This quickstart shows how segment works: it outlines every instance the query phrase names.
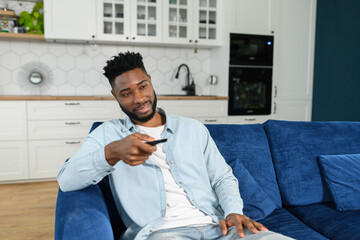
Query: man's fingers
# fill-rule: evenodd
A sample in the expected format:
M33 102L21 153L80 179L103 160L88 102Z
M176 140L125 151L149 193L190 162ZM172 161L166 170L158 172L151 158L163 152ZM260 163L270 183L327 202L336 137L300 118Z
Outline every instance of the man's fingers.
M258 234L258 230L250 220L246 220L248 221L245 221L244 226L252 232L256 234L257 232Z
M152 141L156 140L154 138L149 136L145 134L142 134L138 132L134 133L133 135L140 140L145 141Z
M226 220L220 220L220 228L222 232L223 235L226 235L227 233L227 227Z
M235 226L237 230L238 234L241 238L245 237L245 235L243 229L243 225L241 221L236 221Z
M261 231L268 231L268 230L265 226L260 223L253 220L250 220L257 229Z

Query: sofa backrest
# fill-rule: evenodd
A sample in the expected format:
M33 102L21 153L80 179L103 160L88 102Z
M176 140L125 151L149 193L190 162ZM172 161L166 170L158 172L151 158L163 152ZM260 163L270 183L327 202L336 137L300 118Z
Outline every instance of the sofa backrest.
M284 205L293 206L299 206L323 202L332 201L329 192L322 181L319 168L316 158L320 155L351 154L360 153L360 122L296 122L273 120L269 120L264 124L264 128L268 137L278 183Z
M227 162L231 167L235 167L235 161L241 161L247 170L256 181L261 188L279 209L282 205L279 189L276 180L275 173L267 138L262 125L260 124L238 125L223 124L215 125L206 125L219 150ZM241 180L241 176L235 176L240 180Z

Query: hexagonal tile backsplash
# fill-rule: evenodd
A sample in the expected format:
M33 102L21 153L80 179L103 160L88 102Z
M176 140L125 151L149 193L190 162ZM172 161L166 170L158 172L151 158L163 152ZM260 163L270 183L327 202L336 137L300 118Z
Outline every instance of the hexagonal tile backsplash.
M196 93L205 95L210 93L210 87L207 81L210 74L210 63L211 51L207 49L199 49L198 53L194 53L194 49L167 47L149 47L81 44L77 43L63 43L41 42L35 41L31 42L14 40L0 40L0 95L32 95L36 94L45 95L65 96L70 95L110 95L110 87L107 79L102 75L103 71L102 69L108 59L120 52L129 51L140 52L143 56L145 67L152 77L153 84L157 94L185 94L182 88L186 81L186 73L184 68L181 69L179 79L174 78L176 70L180 64L184 63L188 64L196 85ZM23 77L24 67L29 65L29 63L36 67L37 64L44 64L51 72L48 86L34 91L34 87L29 88L26 79L18 79Z

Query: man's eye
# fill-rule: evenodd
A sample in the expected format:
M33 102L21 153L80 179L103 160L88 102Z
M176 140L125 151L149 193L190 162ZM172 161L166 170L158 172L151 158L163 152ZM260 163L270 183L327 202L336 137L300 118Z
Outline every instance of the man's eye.
M139 88L141 89L145 89L147 86L148 85L143 85Z
M124 93L122 96L126 97L131 95L131 92L126 92L128 93Z

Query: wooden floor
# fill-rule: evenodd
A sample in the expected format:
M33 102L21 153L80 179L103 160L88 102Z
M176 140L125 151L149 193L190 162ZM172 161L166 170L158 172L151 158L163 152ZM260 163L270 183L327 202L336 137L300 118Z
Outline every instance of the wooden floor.
M58 185L56 181L52 182L24 183L18 184L0 184L0 240L47 240L54 239L55 207L58 188Z

